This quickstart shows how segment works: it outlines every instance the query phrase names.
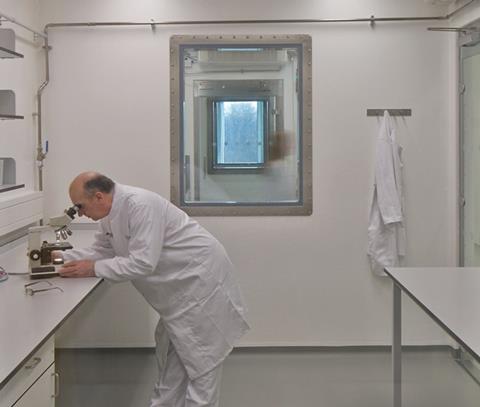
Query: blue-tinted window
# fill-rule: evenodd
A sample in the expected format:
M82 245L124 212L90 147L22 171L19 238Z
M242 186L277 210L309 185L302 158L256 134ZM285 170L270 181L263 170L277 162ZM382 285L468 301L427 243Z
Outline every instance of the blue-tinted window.
M223 100L214 102L214 144L213 148L214 152L214 168L256 168L265 166L266 115L267 109L265 100L253 100L231 101Z

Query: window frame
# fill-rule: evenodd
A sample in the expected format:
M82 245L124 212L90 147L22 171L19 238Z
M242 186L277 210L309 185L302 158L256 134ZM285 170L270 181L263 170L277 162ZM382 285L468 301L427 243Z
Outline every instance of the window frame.
M268 146L269 107L268 98L254 97L213 97L209 99L209 114L210 118L208 136L208 173L214 174L225 173L258 173L263 171L266 165ZM250 164L246 163L234 164L219 164L217 158L217 117L215 105L219 102L225 101L231 102L244 101L249 101L262 102L264 107L263 124L263 162Z
M170 201L190 215L201 216L307 216L312 214L312 73L312 41L310 35L175 35L170 38L170 128L171 152L170 168L171 178L171 190ZM298 77L296 86L299 96L298 135L299 173L299 201L257 202L187 202L185 198L185 167L183 146L184 118L184 59L183 49L196 48L212 49L224 47L249 48L276 47L295 47L298 51L299 68L297 73Z

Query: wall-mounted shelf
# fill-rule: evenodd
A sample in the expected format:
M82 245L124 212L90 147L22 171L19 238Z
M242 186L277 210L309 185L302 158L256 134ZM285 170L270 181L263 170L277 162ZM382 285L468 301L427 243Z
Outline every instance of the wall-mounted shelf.
M18 189L24 188L25 186L25 184L7 184L3 185L0 185L0 193L2 193Z
M13 29L0 29L0 58L23 58L23 55L15 51L15 33Z
M0 113L0 120L4 120L19 119L24 119L24 116L17 115L13 115L3 114Z
M15 103L15 93L11 90L0 90L0 119L22 119L25 117L16 114Z

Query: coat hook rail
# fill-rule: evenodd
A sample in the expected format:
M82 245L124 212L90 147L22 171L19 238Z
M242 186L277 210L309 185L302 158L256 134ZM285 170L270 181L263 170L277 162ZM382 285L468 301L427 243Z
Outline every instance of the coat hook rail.
M384 111L387 110L391 117L392 116L411 116L412 114L412 110L410 109L367 109L367 116L382 116L384 115Z

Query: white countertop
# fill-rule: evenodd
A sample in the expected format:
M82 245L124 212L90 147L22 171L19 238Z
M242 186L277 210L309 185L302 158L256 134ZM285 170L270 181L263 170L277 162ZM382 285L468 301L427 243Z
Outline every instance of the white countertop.
M25 294L24 284L35 281L46 281L44 280L30 280L28 275L10 275L8 280L0 283L0 389L4 386L20 367L55 331L62 323L103 280L96 278L69 279L57 277L46 279L54 285L61 288L64 292L57 290L46 291L30 296ZM0 266L4 267L7 272L23 273L28 271L26 242L23 243L0 254ZM47 284L42 283L32 286L36 288L47 287ZM91 237L91 231L87 234Z
M402 289L458 342L471 352L476 359L480 362L480 267L444 267L392 268L388 267L386 271L389 276L400 285Z

